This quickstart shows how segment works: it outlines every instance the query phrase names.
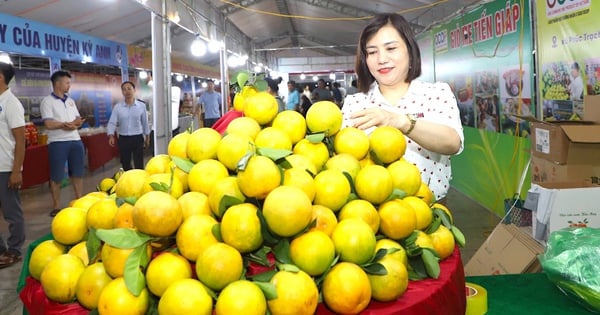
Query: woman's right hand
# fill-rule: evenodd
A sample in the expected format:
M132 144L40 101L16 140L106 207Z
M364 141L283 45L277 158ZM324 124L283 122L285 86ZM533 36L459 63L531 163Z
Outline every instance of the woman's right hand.
M115 137L114 135L110 135L108 141L110 146L113 147L115 146Z

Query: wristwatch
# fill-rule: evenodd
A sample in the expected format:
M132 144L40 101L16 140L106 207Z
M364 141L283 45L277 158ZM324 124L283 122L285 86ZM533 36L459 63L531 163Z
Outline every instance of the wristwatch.
M406 132L404 132L405 135L409 135L413 130L415 126L417 121L415 117L414 116L410 114L406 114L406 116L410 122L410 126Z

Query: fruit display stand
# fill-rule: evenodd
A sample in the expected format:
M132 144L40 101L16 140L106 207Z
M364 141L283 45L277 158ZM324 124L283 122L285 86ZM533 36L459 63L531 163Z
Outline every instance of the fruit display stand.
M453 254L440 263L441 272L439 279L425 279L418 281L411 281L405 294L399 299L393 302L384 303L375 301L371 301L370 305L360 314L381 315L391 315L395 314L410 315L435 314L464 314L466 306L465 287L465 277L459 249L456 247ZM90 312L78 303L63 304L49 300L43 292L40 282L29 276L28 265L31 253L38 244L53 237L48 234L30 244L23 265L17 289L24 306L23 314L36 315L56 315L60 314L79 315L87 314ZM335 314L322 303L320 303L316 313L324 315Z

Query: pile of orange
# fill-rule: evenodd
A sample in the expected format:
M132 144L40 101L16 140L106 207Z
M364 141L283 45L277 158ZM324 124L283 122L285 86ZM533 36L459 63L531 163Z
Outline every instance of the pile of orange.
M333 102L316 102L305 117L294 111L277 112L277 103L268 93L244 89L245 93L235 105L246 115L232 121L223 136L209 127L179 134L169 144L168 153L151 157L144 170L131 170L119 174L118 179L103 181L95 192L76 200L53 219L52 226L54 240L42 243L34 250L28 267L32 276L40 280L45 293L50 299L63 303L76 301L88 309L97 309L100 314L144 314L153 306L162 314L250 314L314 314L322 294L322 301L335 313L357 314L366 308L371 300L392 301L401 298L409 283L407 258L415 249L432 251L437 259L444 259L454 251L455 241L452 231L439 221L439 208L451 219L449 210L435 203L417 168L403 158L406 142L403 134L395 129L382 126L369 135L355 128L342 128L342 113ZM271 271L260 274L248 274L248 264L263 265ZM405 247L409 238L411 250ZM273 254L277 262L268 259Z

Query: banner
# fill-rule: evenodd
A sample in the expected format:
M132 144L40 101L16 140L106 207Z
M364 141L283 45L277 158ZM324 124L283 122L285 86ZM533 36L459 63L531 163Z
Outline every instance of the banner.
M434 59L433 40L431 30L418 34L416 37L419 47L421 54L422 73L419 79L428 82L435 82L435 66Z
M583 96L600 94L600 30L598 26L598 14L600 10L600 2L596 1L594 5L591 0L545 0L536 2L538 37L538 56L540 69L538 79L540 91L542 118L546 120L563 120L580 118L583 111Z
M0 13L0 51L42 57L52 57L72 61L85 62L122 67L127 67L127 54L126 45L78 33L65 29L34 21Z
M220 79L220 69L204 65L176 56L171 56L171 70L173 73L177 73L204 78ZM134 46L127 46L130 67L150 70L152 67L152 53L151 49L147 49Z
M453 19L446 24L433 28L433 43L434 47L436 80L448 82L455 93L461 113L463 125L493 132L500 132L512 135L518 132L520 136L528 137L529 128L527 123L518 119L513 115L534 115L531 98L532 94L533 69L529 9L528 1L524 1L524 7L520 6L520 1L496 1L481 6Z
M533 69L531 23L529 1L514 1L496 1L484 4L457 16L445 23L432 28L432 32L435 67L435 80L449 83L455 93L464 129L465 142L463 153L452 158L453 177L451 185L499 215L504 216L504 199L510 198L517 192L521 175L529 159L529 124L514 115L535 115L533 95ZM529 187L528 183L519 193L526 193Z

